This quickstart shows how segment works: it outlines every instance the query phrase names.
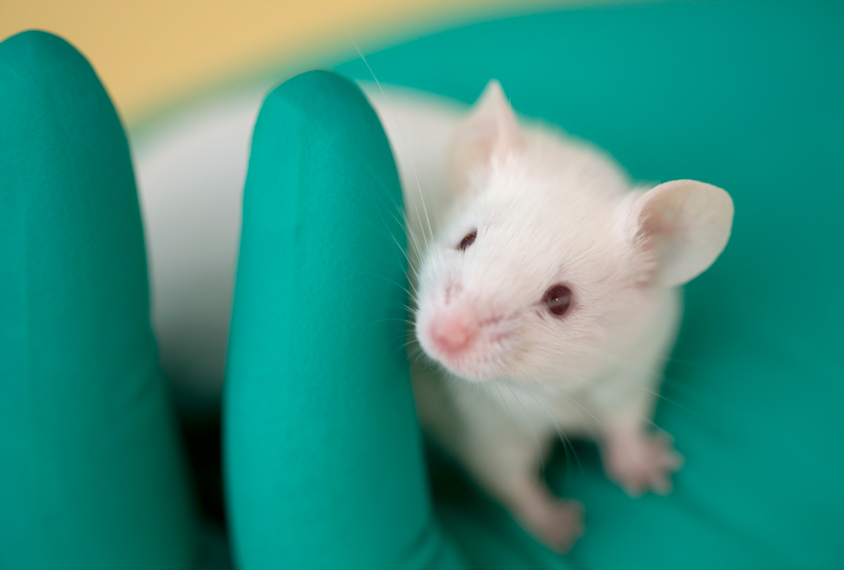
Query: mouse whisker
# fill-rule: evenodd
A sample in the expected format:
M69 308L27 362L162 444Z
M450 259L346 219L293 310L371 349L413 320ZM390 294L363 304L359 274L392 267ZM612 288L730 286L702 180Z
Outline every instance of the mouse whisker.
M562 442L566 458L566 465L570 464L569 447L577 463L582 475L585 476L585 472L571 440L566 436L559 423L552 415L541 401L533 392L528 390L527 392L533 398L549 419Z
M359 271L355 271L356 274L369 277L373 277L381 279L399 288L403 291L407 293L412 296L414 292L413 292L395 281L384 276L367 272Z
M406 221L406 213L401 200L397 201L393 199L393 193L381 176L374 170L372 166L367 163L363 165L370 177L367 181L370 191L378 202L379 206L386 206L386 210L390 213L397 222L400 221L396 214L400 215L403 221L400 225L404 226ZM374 182L380 192L376 192L372 185Z
M411 155L410 148L402 130L400 122L395 112L391 111L393 121L397 128L403 145L408 152L410 166L413 173L422 206L424 212L430 238L431 242L434 239L433 232L424 198L424 194L421 187L413 158ZM349 39L363 62L366 66L373 78L385 102L388 109L390 108L388 97L361 50L349 34ZM423 230L423 237L425 237L427 247L429 238L425 236ZM421 217L419 221L421 227L422 225ZM417 211L417 216L419 219L419 212Z
M656 391L645 387L627 378L626 383L635 388L651 395L666 402L704 422L712 427L721 428L687 407L661 394ZM597 351L593 355L604 359L622 367L629 371L639 374L647 373L646 369L623 360ZM675 382L672 377L663 374L662 376L666 381ZM653 378L658 374L650 372L650 377Z
M498 395L501 402L503 406L499 406L504 412L508 420L511 425L515 422L514 415L509 405L498 387L496 383L488 383L489 386L493 387Z
M522 411L532 435L537 449L537 456L541 462L544 455L542 446L537 435L530 417L517 394L512 388L509 383L504 383L516 401Z
M588 382L584 382L579 386L601 396L606 396L612 398L614 402L624 404L625 402L619 396L619 395L608 389L600 390L595 386L592 385ZM650 418L642 414L634 413L635 416L651 427L658 431L664 431Z
M396 321L408 324L411 322L406 319L395 317L385 317L387 318L377 319L367 324L372 325L385 322L392 322Z
M610 433L609 428L598 419L595 415L582 405L575 399L563 391L558 393L566 398L574 404L590 417L608 434Z
M418 258L421 250L418 238L408 222L407 213L401 208L400 219L396 212L391 210L390 215L398 225L405 229L405 233L406 237L409 242L410 249L400 246L395 236L391 232L391 235L399 248L400 248L408 263L407 267L415 276L418 271L414 262L414 257ZM413 256L408 252L414 252Z

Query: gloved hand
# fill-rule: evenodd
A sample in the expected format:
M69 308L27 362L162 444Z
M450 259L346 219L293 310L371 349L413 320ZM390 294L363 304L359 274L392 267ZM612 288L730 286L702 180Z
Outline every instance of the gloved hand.
M166 383L159 367L156 346L150 327L146 258L135 184L125 133L104 89L86 60L63 40L42 32L25 32L0 43L0 569L15 570L97 569L182 570L195 563L193 511Z

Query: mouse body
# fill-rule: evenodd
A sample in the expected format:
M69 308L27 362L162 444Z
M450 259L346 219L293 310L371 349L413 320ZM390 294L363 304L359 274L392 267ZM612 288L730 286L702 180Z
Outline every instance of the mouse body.
M556 127L517 117L497 81L491 81L474 107L408 90L363 85L383 124L396 158L405 200L412 294L411 373L420 421L428 434L461 464L482 489L505 506L526 530L552 549L566 552L583 532L581 504L553 496L538 474L556 439L583 436L597 440L607 475L633 496L650 491L665 494L671 491L671 475L683 464L670 436L653 427L652 417L664 369L675 341L682 310L680 286L708 268L726 246L732 225L733 203L726 191L702 182L683 180L656 185L637 185L608 154L588 143L569 137Z

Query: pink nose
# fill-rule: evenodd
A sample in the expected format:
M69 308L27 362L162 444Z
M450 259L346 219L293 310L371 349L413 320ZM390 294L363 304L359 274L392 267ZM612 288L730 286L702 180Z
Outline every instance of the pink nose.
M456 353L462 351L470 345L476 336L476 329L465 316L452 314L447 314L433 320L430 331L433 343L442 351L448 353Z

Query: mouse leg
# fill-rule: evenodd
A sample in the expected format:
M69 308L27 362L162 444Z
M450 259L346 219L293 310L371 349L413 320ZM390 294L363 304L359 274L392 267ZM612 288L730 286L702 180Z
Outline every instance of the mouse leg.
M539 476L538 468L550 450L554 432L553 426L543 426L538 419L529 420L519 404L508 406L502 394L464 384L458 389L451 389L456 384L448 384L416 364L414 371L414 389L419 416L428 434L449 454L461 464L473 481L491 497L503 505L526 531L557 552L567 552L583 532L583 508L579 502L561 499L553 495Z
M683 464L683 457L674 449L673 438L667 433L654 427L652 420L661 376L659 368L661 361L645 350L640 356L641 361L631 360L623 372L603 385L593 387L588 398L588 406L592 411L592 416L598 423L596 434L606 475L613 481L623 488L628 495L634 498L650 491L663 495L669 494L673 488L671 477Z
M650 429L653 405L653 391L632 390L628 391L620 406L604 409L601 434L599 440L604 468L608 477L622 487L630 497L637 497L649 491L666 496L672 491L671 475L683 466L683 457L674 448L674 439L664 431Z
M562 499L553 495L537 472L540 459L531 450L536 447L534 441L527 440L520 442L499 442L485 450L478 445L464 461L465 467L484 490L506 507L523 528L548 547L560 553L568 552L583 532L583 505L577 501Z
M512 481L505 500L509 503L512 513L522 526L552 550L562 553L568 552L583 533L583 505L578 501L561 499L555 496L547 489L546 485L532 473L518 480Z

